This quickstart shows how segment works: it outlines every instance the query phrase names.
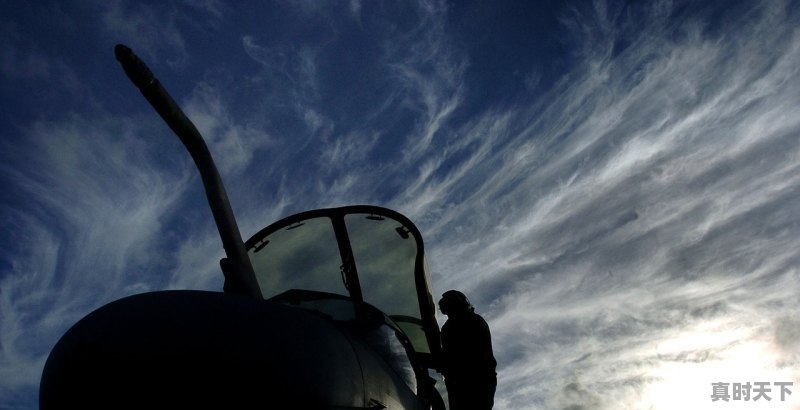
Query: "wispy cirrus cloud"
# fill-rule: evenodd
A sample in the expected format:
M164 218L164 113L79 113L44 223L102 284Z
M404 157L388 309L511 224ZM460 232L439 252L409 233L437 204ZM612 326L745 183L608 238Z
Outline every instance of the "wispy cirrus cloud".
M444 31L446 7L436 2L397 6L398 10L383 10L389 5L369 5L381 10L369 10L376 19L368 22L334 21L326 30L335 34L322 45L284 44L272 40L267 46L249 34L243 38L244 52L263 67L256 84L272 108L263 114L278 123L288 114L293 122L304 124L306 128L288 128L275 133L278 137L292 142L292 146L276 147L279 152L287 153L292 160L284 162L285 169L308 167L321 170L322 186L308 193L309 200L326 196L328 206L353 202L393 202L398 190L405 192L405 187L395 186L406 179L395 176L412 173L416 174L436 166L440 159L427 153L433 146L434 137L463 99L463 72L466 61L463 56L453 52ZM409 205L425 197L415 193L424 191L424 175L410 187L415 192L402 199L406 209L419 209L423 204ZM414 17L401 26L390 23L392 13L404 13ZM354 30L367 37L366 44L348 44ZM377 165L367 160L378 159ZM349 106L346 112L340 104Z
M0 356L0 383L9 395L19 388L37 384L51 343L89 309L124 295L153 289L154 284L166 282L153 268L171 266L169 258L154 265L149 258L164 243L165 227L162 223L184 191L187 177L160 166L154 161L155 151L143 144L136 134L142 130L129 121L92 116L73 115L61 120L41 121L22 131L26 137L18 142L3 141L3 184L8 187L9 198L3 208L2 222L15 236L12 247L3 250L2 258L10 266L0 279L0 303L2 310Z
M19 31L19 27L15 24L0 22L0 71L3 77L23 82L45 84L48 91L53 93L66 90L70 97L74 98L84 93L85 88L81 83L74 69L58 57L49 55L38 45L34 43Z
M264 18L279 12L289 31L225 21L240 9L214 2L149 6L115 2L103 7L107 32L135 40L147 61L174 54L173 64L189 58L185 10L202 10L238 41L226 56L208 55L208 70L177 97L206 138L217 159L245 237L282 216L310 208L358 203L387 205L409 215L424 232L436 291L457 288L466 292L491 324L501 374L496 408L693 408L709 399L709 377L763 377L772 381L800 380L796 340L798 274L798 123L800 48L797 7L787 3L694 6L667 2L632 5L610 2L573 3L560 10L561 29L545 40L567 44L569 64L553 84L545 61L535 61L519 77L519 93L497 101L477 101L487 86L473 70L478 59L453 31L461 29L447 20L454 8L442 2L394 3L352 2L340 7L299 2L284 8L246 10ZM222 250L191 163L149 110L147 122L128 113L82 112L78 106L70 113L35 120L3 147L3 185L11 194L3 203L3 224L15 233L16 246L3 249L0 299L0 397L12 397L36 382L46 344L87 311L114 297L149 289L176 288L219 289ZM25 57L19 42L0 43L0 53ZM22 73L27 59L11 60L8 73ZM142 141L148 133L160 135L156 147ZM33 74L57 72L50 61ZM249 64L215 66L240 59Z
M563 21L579 43L573 69L552 90L531 105L498 112L489 111L461 127L458 134L474 137L475 145L445 171L430 170L438 179L425 192L437 218L425 221L434 242L432 263L436 281L446 288L459 287L479 296L493 322L501 362L500 407L541 407L634 408L653 399L645 394L664 379L657 370L667 360L646 351L684 331L709 321L719 321L719 331L742 325L750 329L740 336L756 340L761 332L772 334L781 320L762 327L744 312L761 311L770 303L797 305L789 295L797 290L796 222L799 182L797 178L800 124L794 115L800 90L790 83L796 78L800 43L793 23L798 18L785 3L728 12L721 22L743 28L720 35L703 27L699 20L673 20L669 7L612 13L600 3L588 14L571 14ZM676 361L712 362L740 344L710 346L700 337L675 356ZM768 358L759 364L793 378ZM774 340L766 339L765 349L775 349ZM710 357L696 359L707 347ZM709 382L698 386L705 395Z
M136 50L149 60L155 60L164 55L169 56L167 60L171 66L183 64L188 57L186 49L186 38L178 26L178 21L182 15L179 11L176 4L171 2L157 4L133 3L121 0L116 0L103 3L102 20L103 28L114 37L116 42L135 45ZM210 3L206 2L211 9L215 10Z
M659 351L657 346L715 322L713 331L726 334L736 323L755 319L746 310L765 312L763 303L791 303L791 296L780 288L796 289L795 220L797 197L797 121L791 113L797 108L797 36L791 28L797 17L779 5L728 12L723 23L744 29L719 35L703 25L702 16L682 21L671 18L674 10L662 4L635 10L611 10L596 2L597 7L566 15L564 24L578 45L573 68L544 95L531 99L529 105L492 108L462 124L452 122L468 90L462 73L465 56L445 53L432 69L427 58L448 43L433 23L412 42L395 41L398 50L415 50L391 64L402 86L367 116L370 132L338 135L326 158L352 158L349 167L371 153L392 133L374 123L394 124L383 110L410 106L417 122L402 134L410 154L383 165L375 175L360 175L336 197L361 198L360 190L382 180L400 188L389 202L418 219L429 240L437 288L467 287L493 320L501 365L500 407L635 407L652 399L645 396L666 379L659 369L667 363L714 363L748 342L690 340L683 351ZM758 341L773 350L777 340L756 338L761 331L771 335L792 322L782 319L732 335ZM405 173L401 182L386 177ZM610 388L615 401L605 403ZM793 352L782 359L795 363Z
M262 129L263 125L235 115L230 110L230 105L219 88L207 83L200 83L194 89L187 102L183 104L184 111L196 126L205 139L217 159L217 164L222 174L237 174L242 172L250 163L257 152L270 145L271 139Z

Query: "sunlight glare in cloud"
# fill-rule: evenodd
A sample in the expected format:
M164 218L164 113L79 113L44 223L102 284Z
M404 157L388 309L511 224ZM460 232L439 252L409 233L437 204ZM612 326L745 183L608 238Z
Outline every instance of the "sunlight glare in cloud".
M781 388L774 382L792 382L796 379L791 368L781 368L775 365L780 361L780 354L768 340L758 336L755 329L719 319L704 322L690 329L682 331L662 342L656 348L658 355L673 356L676 360L663 361L649 373L655 380L643 390L639 407L657 410L685 409L698 408L698 403L712 404L712 383L729 383L728 394L733 395L733 383L743 384L758 382L770 382L769 402L763 398L753 402L755 394L751 393L749 401L731 399L727 402L720 400L725 409L743 409L768 403L770 409L791 409L795 401L791 395L786 395L785 400L781 401ZM797 385L788 387L792 394L796 394Z

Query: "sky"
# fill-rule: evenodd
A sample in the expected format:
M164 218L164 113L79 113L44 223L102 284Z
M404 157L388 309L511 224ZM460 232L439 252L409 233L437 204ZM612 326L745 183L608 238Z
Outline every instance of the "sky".
M223 2L218 0L5 2L0 5L0 409L37 408L39 376L50 349L70 326L94 309L123 296L162 289L222 289L218 262L224 254L195 167L179 142L125 76L112 54L116 43L129 45L150 67L203 134L217 162L245 239L280 217L315 208L369 203L394 209L413 219L425 238L435 298L448 289L461 289L490 324L498 367L497 409L800 409L800 3L786 0L748 1L336 1ZM770 383L772 401L711 401L714 383ZM784 401L776 384L794 382Z

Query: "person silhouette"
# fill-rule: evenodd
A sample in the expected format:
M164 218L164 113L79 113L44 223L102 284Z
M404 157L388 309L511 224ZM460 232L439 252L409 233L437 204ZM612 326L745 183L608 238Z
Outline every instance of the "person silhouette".
M440 369L445 378L450 410L479 409L492 409L497 382L496 375L496 361L493 354L490 330L485 320L474 312L474 308L464 294L455 290L450 290L444 293L439 303L440 311L449 317L441 330L443 360Z

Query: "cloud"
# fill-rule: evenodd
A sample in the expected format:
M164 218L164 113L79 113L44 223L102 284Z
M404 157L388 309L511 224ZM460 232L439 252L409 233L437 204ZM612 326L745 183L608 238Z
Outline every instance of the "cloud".
M285 141L290 139L292 152L305 152L317 139L329 137L335 126L322 107L319 73L320 68L318 61L320 51L317 46L288 44L281 44L266 46L261 45L255 37L248 35L242 37L242 43L245 54L260 65L260 71L251 78L259 105L253 113L267 119L262 125L272 128L274 133Z
M26 257L11 261L11 268L0 281L0 356L0 360L3 364L0 377L3 382L0 392L4 397L19 389L38 383L45 358L40 352L47 349L40 340L41 335L53 335L60 330L57 321L44 318L42 325L37 332L31 332L29 326L39 309L40 303L48 299L49 284L54 283L59 245L45 227L25 215L3 212L4 216L3 224L7 231L15 234L15 242L20 244Z
M49 79L52 74L52 63L41 53L34 51L29 51L23 54L13 45L6 41L2 45L2 51L0 51L1 61L0 66L4 75L13 78L44 78Z
M183 64L188 57L185 37L179 26L180 13L173 3L155 4L133 3L122 0L114 0L103 3L102 18L103 28L118 42L131 45L148 60L157 60L162 53L171 56L165 60L171 65ZM212 7L213 3L206 2L210 10L218 10Z
M292 92L292 96L304 102L312 100L317 96L318 92L317 68L315 63L316 51L309 47L278 46L269 48L259 44L254 36L246 35L241 38L245 53L252 59L260 64L267 75L275 81L288 82L286 89Z
M421 2L415 12L417 18L411 27L389 32L384 45L384 63L390 68L394 78L399 81L398 88L403 96L403 104L413 110L419 110L419 127L413 130L403 154L407 161L412 161L428 151L436 134L463 100L464 86L464 72L467 62L463 55L451 50L456 47L445 31L445 16L446 10L441 4Z
M124 295L149 290L166 280L159 277L158 269L168 267L172 261L153 262L150 256L165 244L163 218L171 213L182 194L188 178L185 173L160 167L154 160L159 151L145 145L137 134L143 131L132 121L111 119L102 115L88 117L74 115L57 120L36 122L24 131L25 138L12 143L9 139L3 142L4 183L10 195L3 205L2 221L14 245L3 250L2 258L11 267L0 275L1 334L0 353L0 384L10 391L37 384L46 355L61 333L89 310Z
M636 403L655 380L650 376L665 359L642 352L693 323L726 318L729 327L744 317L740 310L766 299L797 305L784 293L775 294L771 282L791 283L798 233L793 222L798 200L797 160L799 123L795 115L800 90L792 81L797 75L800 39L792 28L796 17L778 5L728 12L720 23L741 29L710 31L696 20L675 21L669 9L609 10L597 2L589 14L568 15L563 22L579 42L574 66L561 83L527 107L487 111L453 131L462 145L447 145L437 160L425 162L407 194L419 201L423 231L428 239L436 289L462 288L475 297L491 320L501 364L500 407L517 408L540 402L542 407L597 406L595 400L562 400L565 393L556 386L581 386L583 390L615 398L614 403ZM684 362L711 360L733 346L719 346L709 350L701 341L668 359ZM739 300L736 311L724 307L729 300ZM571 370L592 376L577 381ZM599 371L603 368L618 368L621 374ZM592 360L572 363L586 353ZM621 380L609 387L604 380Z
M474 58L448 23L448 6L438 2L391 4L352 1L344 6L353 19L331 18L337 11L300 2L308 13L286 13L297 30L276 39L251 27L237 28L242 47L233 54L253 61L239 72L211 70L180 99L215 154L245 237L286 214L311 208L363 202L389 206L411 216L425 235L435 291L457 288L468 294L492 327L499 370L498 408L668 408L669 387L698 388L707 401L707 377L736 376L735 365L776 381L797 376L798 356L792 341L797 309L798 190L800 37L797 33L797 12L788 4L683 7L667 2L632 5L598 2L566 6L556 37L573 51L556 83L538 61L519 79L519 93L497 102L476 103L480 79L466 75ZM194 170L174 139L148 110L146 120L94 110L38 120L4 141L2 222L14 245L1 250L0 296L0 397L10 397L35 384L47 349L68 324L100 304L126 294L160 288L219 289L221 247ZM104 7L104 23L114 36L129 37L146 53L179 55L175 65L188 58L182 6L111 3ZM54 59L14 41L0 44L5 72L42 78L54 72ZM197 7L221 25L230 10L213 1ZM146 144L149 133L174 143ZM306 24L309 18L326 22L324 29Z
M45 53L41 46L24 37L15 24L4 24L1 30L2 34L0 38L0 72L5 78L27 82L35 82L40 86L44 83L48 92L63 90L68 92L71 99L83 93L84 88L74 70L70 67L60 58L51 56Z
M217 165L223 175L242 172L250 163L258 151L270 145L271 139L261 128L261 124L250 121L242 116L235 116L230 111L229 105L219 87L204 82L197 85L187 100L182 106L186 114L195 125L208 144L216 160Z
M244 114L231 111L233 97L208 84L200 84L189 98L187 110L207 135L225 173L246 177L268 194L247 192L234 181L232 203L241 203L243 232L252 232L286 212L356 202L380 202L402 211L417 221L427 238L436 289L463 288L491 322L500 366L499 408L634 408L655 398L657 387L674 382L669 369L717 369L735 351L783 349L788 332L781 321L761 326L748 311L765 312L763 302L797 307L789 292L796 269L797 160L797 95L798 37L791 28L795 18L775 5L727 11L717 23L739 27L738 31L709 29L706 13L679 19L666 3L622 9L596 2L590 8L570 11L561 20L575 51L570 69L556 85L532 87L535 77L520 80L524 104L491 106L481 112L469 112L470 84L465 74L470 58L446 32L444 8L426 4L412 9L415 19L404 25L377 28L366 25L366 4L359 9L364 30L371 30L382 53L362 62L361 76L374 92L357 116L324 104L331 93L346 101L349 87L334 87L325 80L334 78L329 47L336 48L336 38L324 46L261 41L255 34L242 36L243 51L260 66L252 81L267 104ZM181 243L170 287L217 287L219 249L213 227L207 225ZM781 360L758 362L767 372L797 362L793 355L784 355ZM391 78L392 87L384 89L369 73L376 78ZM272 120L249 123L261 110ZM775 337L762 343L755 335L762 331ZM275 136L268 154L265 135ZM264 135L246 131L265 128Z
M184 6L196 9L216 19L222 19L229 11L221 0L181 0L181 2Z
M406 179L391 176L417 172L421 169L435 170L443 159L438 155L431 155L435 136L463 99L463 73L465 60L449 50L451 46L444 31L444 7L427 4L399 5L399 12L411 14L415 18L400 27L390 23L388 16L377 13L378 19L362 26L349 21L335 21L326 30L336 34L322 45L286 44L271 40L266 47L254 36L243 36L243 46L247 55L262 67L255 82L263 91L261 95L269 104L268 116L276 123L290 121L304 126L275 131L275 137L291 139L294 143L285 150L300 153L294 162L299 168L303 164L325 171L321 189L309 198L332 197L328 204L349 203L360 198L370 202L402 202L412 214L423 208L428 175L421 174L409 189L399 187L406 196L398 198L392 186ZM365 44L354 45L346 42L352 30L367 34ZM380 191L375 199L364 187ZM337 192L329 192L323 187L334 187ZM345 110L340 105L351 105L350 110ZM392 16L395 11L380 10ZM377 54L364 52L373 49ZM338 82L322 82L332 79Z

